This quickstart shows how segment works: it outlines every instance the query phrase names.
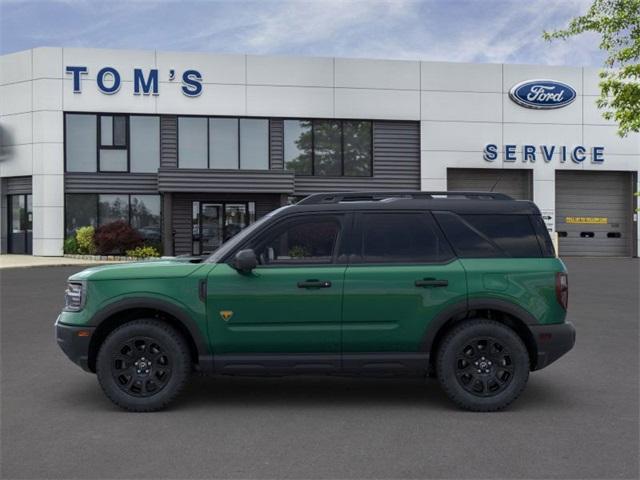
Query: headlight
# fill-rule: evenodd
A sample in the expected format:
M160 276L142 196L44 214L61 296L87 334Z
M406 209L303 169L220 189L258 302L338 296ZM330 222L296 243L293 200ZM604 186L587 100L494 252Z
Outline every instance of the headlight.
M85 297L84 292L84 285L81 283L77 283L69 282L65 291L65 305L64 310L69 311L79 311L83 308L84 304Z

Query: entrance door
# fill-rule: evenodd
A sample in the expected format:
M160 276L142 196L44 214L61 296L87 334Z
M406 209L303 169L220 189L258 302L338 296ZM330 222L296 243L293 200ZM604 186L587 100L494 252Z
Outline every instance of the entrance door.
M9 213L8 217L9 225L8 252L14 254L32 254L32 194L21 194L19 195L8 195L8 202Z

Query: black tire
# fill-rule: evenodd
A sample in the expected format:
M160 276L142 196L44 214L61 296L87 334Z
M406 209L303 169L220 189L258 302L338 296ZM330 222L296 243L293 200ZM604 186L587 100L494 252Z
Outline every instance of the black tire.
M484 319L475 319L462 322L447 333L437 353L436 369L439 382L450 399L463 409L474 411L497 411L505 408L518 398L525 387L529 376L529 358L527 349L520 337L510 328L498 322Z
M154 319L138 319L122 325L109 334L102 344L98 353L96 364L96 371L99 383L107 397L116 405L127 410L137 412L148 412L163 409L175 399L185 386L191 371L191 358L187 344L183 336L168 324Z

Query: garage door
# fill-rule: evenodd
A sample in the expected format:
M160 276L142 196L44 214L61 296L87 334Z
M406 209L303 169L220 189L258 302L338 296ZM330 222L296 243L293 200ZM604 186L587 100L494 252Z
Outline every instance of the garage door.
M556 171L556 228L559 238L559 253L563 256L633 256L632 189L632 178L630 172L590 172Z
M506 194L516 199L523 199L528 200L532 199L532 171L523 169L447 169L447 186L449 191L490 191Z

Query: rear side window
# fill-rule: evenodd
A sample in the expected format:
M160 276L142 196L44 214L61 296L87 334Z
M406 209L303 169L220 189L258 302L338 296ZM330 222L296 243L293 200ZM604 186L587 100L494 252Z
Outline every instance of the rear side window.
M529 215L491 215L487 214L457 215L450 212L440 212L435 215L459 257L471 258L511 257L516 258L538 258L543 256L537 235Z
M546 225L541 215L532 215L530 218L535 229L542 252L544 257L555 257L555 249Z
M397 213L369 213L360 215L360 222L362 234L362 262L367 263L439 263L450 259L454 256L450 247L439 231L432 217L425 213Z

